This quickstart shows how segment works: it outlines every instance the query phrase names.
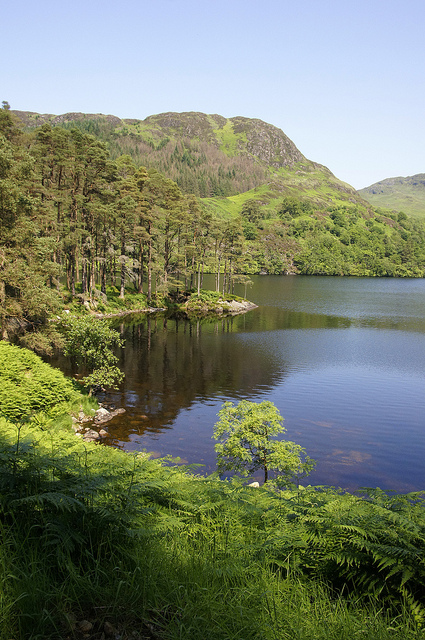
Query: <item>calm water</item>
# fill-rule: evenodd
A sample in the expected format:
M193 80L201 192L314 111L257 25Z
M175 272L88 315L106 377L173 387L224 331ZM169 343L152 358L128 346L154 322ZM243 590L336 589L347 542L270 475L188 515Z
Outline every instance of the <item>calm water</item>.
M126 408L126 413L108 424L111 444L131 451L145 449L159 455L172 454L189 463L203 463L201 471L210 472L215 469L214 442L211 438L217 413L225 400L273 401L285 418L286 438L300 443L318 464L308 480L313 484L328 484L352 489L361 485L406 491L425 488L425 280L258 276L246 295L259 306L245 315L225 320L190 324L186 321L155 316L131 318L128 322L115 326L122 331L126 341L120 360L127 376L120 392L108 394L104 400ZM212 281L203 285L213 287Z

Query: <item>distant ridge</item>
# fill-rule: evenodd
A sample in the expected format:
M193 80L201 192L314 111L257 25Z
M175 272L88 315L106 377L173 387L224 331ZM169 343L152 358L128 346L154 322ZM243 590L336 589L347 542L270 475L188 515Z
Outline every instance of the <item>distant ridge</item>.
M388 178L373 184L363 189L359 190L360 195L374 206L384 207L418 217L425 217L425 173L420 173L412 176Z
M46 114L24 111L12 111L21 119L25 126L32 128L48 123L54 126L73 123L78 124L95 120L100 124L108 124L124 130L116 132L123 135L127 133L140 136L144 140L151 138L158 142L167 137L178 139L196 139L223 149L227 155L237 155L247 153L274 167L289 166L306 159L292 141L278 128L261 120L242 117L225 118L217 114L210 115L198 112L169 112L148 116L145 120L131 119L121 119L114 115L92 114L73 112L60 115Z

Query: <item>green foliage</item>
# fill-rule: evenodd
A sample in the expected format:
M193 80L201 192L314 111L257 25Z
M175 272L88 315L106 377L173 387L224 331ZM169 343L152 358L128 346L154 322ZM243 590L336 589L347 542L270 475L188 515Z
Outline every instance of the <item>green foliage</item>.
M7 339L19 325L31 330L22 343L49 354L59 338L49 327L47 320L63 303L73 310L83 307L105 313L149 306L156 294L165 298L174 291L201 289L204 272L216 274L216 290L231 294L235 283L243 274L266 273L423 277L425 258L425 226L401 214L373 210L348 186L337 180L328 170L305 160L281 132L261 121L196 114L162 114L143 121L120 122L112 117L70 117L65 128L53 127L46 122L29 134L23 134L7 104L0 112L1 145L0 156L0 332ZM113 144L141 145L137 162L130 153L110 155L110 149L92 133ZM60 277L65 280L68 293L60 297ZM194 195L184 195L182 190L209 197L201 203ZM143 151L148 169L138 165ZM28 115L26 123L39 124L36 117ZM186 137L189 123L193 136Z
M70 356L77 366L81 368L83 373L87 374L82 380L85 386L91 389L98 387L116 388L117 384L123 379L124 375L116 365L118 358L113 352L113 348L121 347L123 343L118 332L110 327L107 321L99 320L89 316L78 317L67 315L62 317L61 327L65 335L65 344L64 351L65 355Z
M187 469L169 465L166 460L150 460L146 454L128 454L115 449L84 443L69 432L51 425L48 431L39 427L35 418L19 429L3 420L0 426L0 504L3 550L0 560L2 595L1 637L28 638L69 636L72 618L89 619L100 633L106 620L127 637L153 628L164 637L210 640L222 637L342 640L358 636L375 640L417 640L422 639L420 602L425 584L422 559L425 521L421 494L391 497L383 493L369 491L362 498L323 488L280 492L243 486L240 482L193 476Z
M283 419L273 403L266 401L259 403L242 400L236 406L229 402L225 402L218 415L219 419L214 428L214 438L218 441L215 447L217 455L217 465L220 473L227 471L235 471L244 475L253 473L259 469L264 470L264 483L268 481L269 473L275 473L278 486L283 486L308 474L314 465L313 461L307 457L303 463L302 458L305 452L301 446L289 441L281 441L273 439L279 434L284 433Z
M261 210L261 205L257 200L251 199L244 202L241 212L242 217L250 223L258 224L260 220L263 216Z
M247 221L243 221L243 230L244 236L246 240L256 240L258 237L258 230L255 224L251 222Z
M231 303L235 301L241 301L242 299L237 296L230 294L223 294L215 291L201 290L199 293L192 293L184 305L184 308L188 314L196 315L197 314L202 315L210 313L225 312L232 311Z
M128 310L134 310L138 309L143 310L148 307L146 295L142 293L137 293L129 288L126 289L124 298L119 296L120 292L116 287L110 286L106 286L106 299L100 299L93 307L97 312L101 312L105 314L121 312Z
M4 342L0 340L0 415L9 420L15 422L25 421L34 413L45 410L61 402L70 400L74 392L72 384L59 370L53 369L32 352Z
M51 313L59 308L59 298L56 291L50 286L60 272L51 257L54 247L54 239L43 232L36 219L42 211L36 192L33 188L35 177L35 162L21 140L21 133L11 112L5 106L0 111L0 331L7 337L8 325L8 317L24 317L30 323L43 324Z
M302 200L292 196L288 196L283 198L279 206L277 213L278 217L282 218L289 217L296 217L302 215L308 215L313 213L313 207L311 203L305 200Z

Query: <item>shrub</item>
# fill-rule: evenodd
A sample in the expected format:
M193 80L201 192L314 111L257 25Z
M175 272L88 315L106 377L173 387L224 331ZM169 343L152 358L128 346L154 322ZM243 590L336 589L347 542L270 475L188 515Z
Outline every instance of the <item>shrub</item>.
M5 342L0 342L0 415L11 421L20 421L36 412L41 411L61 402L70 400L74 391L72 383L58 370L51 367L42 361L41 358L26 349L15 346Z

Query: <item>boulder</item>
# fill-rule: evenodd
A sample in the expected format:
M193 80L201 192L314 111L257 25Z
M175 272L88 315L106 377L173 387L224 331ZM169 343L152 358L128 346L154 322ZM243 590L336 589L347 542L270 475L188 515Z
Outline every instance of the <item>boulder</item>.
M110 415L110 412L106 409L102 407L103 408L99 408L95 413L95 420L99 419L100 420L101 420Z
M83 439L88 442L93 441L100 439L100 437L99 433L91 429L88 429L83 435Z
M99 424L107 422L116 416L125 413L125 409L124 408L114 409L116 410L110 412L103 408L102 408L97 411L96 410L95 419L95 424Z

